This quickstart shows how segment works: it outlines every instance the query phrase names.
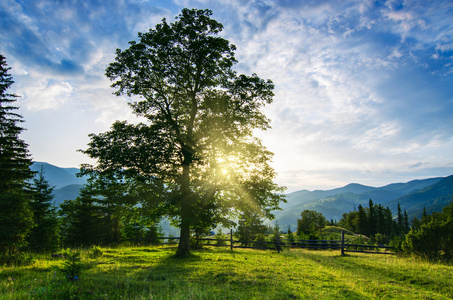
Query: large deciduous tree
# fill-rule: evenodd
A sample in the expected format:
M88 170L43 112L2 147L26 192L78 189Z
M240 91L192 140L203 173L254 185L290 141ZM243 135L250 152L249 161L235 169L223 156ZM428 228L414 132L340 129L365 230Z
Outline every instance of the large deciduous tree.
M297 220L297 230L299 235L303 234L308 235L312 234L315 235L320 230L326 226L326 219L323 215L323 214L315 211L306 209L306 210L302 211L301 214L301 218Z
M267 217L272 217L271 213L284 198L278 193L283 190L273 182L276 172L268 165L272 155L253 134L254 129L269 129L269 121L261 110L264 105L272 102L274 86L270 80L264 80L255 75L238 75L232 68L237 61L234 56L235 46L225 39L218 36L224 26L211 18L212 12L208 10L184 9L173 24L164 20L153 29L145 33L139 33L139 40L130 42L129 49L116 51L116 60L106 70L107 77L112 80L118 96L124 94L131 97L130 105L136 115L145 118L146 122L136 125L120 122L113 124L111 131L97 135L91 135L90 147L83 152L98 160L96 166L85 166L85 171L114 174L119 181L133 178L142 191L149 190L148 194L142 192L140 198L145 208L158 214L162 213L172 218L180 226L180 241L177 254L184 256L189 253L190 230L202 227L209 227L219 223L231 224L230 218L240 211L256 211Z
M13 83L12 76L7 72L11 69L7 66L5 57L0 54L0 255L10 255L15 253L22 246L26 244L26 237L33 225L32 220L32 212L30 208L30 196L28 192L28 188L27 181L33 177L33 173L29 168L32 163L28 153L27 145L19 136L23 129L19 124L23 121L21 116L15 112L19 108L13 104L17 99L17 95L6 92Z

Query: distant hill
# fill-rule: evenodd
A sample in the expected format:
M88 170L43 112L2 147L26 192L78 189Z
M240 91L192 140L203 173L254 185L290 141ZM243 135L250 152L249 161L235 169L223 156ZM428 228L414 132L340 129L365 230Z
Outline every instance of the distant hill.
M84 186L83 185L77 184L72 184L58 189L54 189L54 199L53 199L55 206L58 206L66 200L73 200L77 198L79 194L80 189Z
M432 178L420 180L413 180L406 183L396 183L390 184L380 188L377 188L377 190L384 190L398 193L402 195L410 193L414 191L419 190L436 183L443 179L442 177L435 177L437 178Z
M44 177L56 188L61 188L70 185L75 184L82 185L86 183L86 177L79 178L75 174L79 172L79 169L75 168L61 168L45 162L33 162L31 169L33 171L40 171L42 166L44 171Z
M337 188L330 190L317 190L313 191L303 190L294 192L287 195L287 203L280 206L284 208L292 207L296 205L303 205L301 204L307 205L310 203L315 202L326 197L333 195L347 193L361 193L369 191L375 189L375 188L354 183L352 183L341 188Z
M441 177L410 181L406 183L394 183L381 187L372 187L354 183L349 184L343 187L329 190L318 190L312 191L302 190L287 194L287 202L280 205L282 210L274 212L276 219L272 223L277 221L281 227L286 229L287 225L296 226L300 213L306 209L315 210L322 213L328 219L339 220L343 213L357 209L358 205L367 206L370 198L376 204L381 204L396 213L398 201L402 209L407 211L410 218L419 217L425 207L428 213L439 211L452 201L453 191L453 175L446 177ZM34 162L31 169L38 172L43 166L45 178L54 186L54 202L57 206L65 200L74 199L78 196L79 191L86 182L86 178L80 178L74 175L80 171L76 168L62 168L43 162ZM163 221L161 224L165 231L170 231L168 221Z
M72 200L78 197L79 191L83 186L86 182L86 177L77 177L76 175L80 170L76 168L61 168L45 162L33 162L30 170L38 172L43 168L44 174L45 179L49 182L51 186L54 186L54 204L57 206L65 200Z
M381 204L390 208L395 214L398 201L404 211L405 208L411 218L422 212L424 205L428 212L439 211L450 202L453 194L447 186L453 187L448 178L453 177L453 175L445 178L440 177L421 180L415 180L405 183L396 183L377 188L356 184L349 184L344 187L330 190L319 190L311 191L303 190L294 192L287 195L287 199L288 203L280 205L283 210L274 212L279 225L285 228L289 225L295 227L301 212L306 209L314 210L322 213L328 220L332 219L339 220L343 213L357 209L358 205L367 206L370 198L376 204Z
M406 209L410 218L415 216L419 217L422 213L424 208L426 208L427 213L437 212L442 210L442 208L451 203L453 195L453 175L451 175L442 179L434 184L406 195L394 199L385 203L392 211L396 211L399 202L402 209Z

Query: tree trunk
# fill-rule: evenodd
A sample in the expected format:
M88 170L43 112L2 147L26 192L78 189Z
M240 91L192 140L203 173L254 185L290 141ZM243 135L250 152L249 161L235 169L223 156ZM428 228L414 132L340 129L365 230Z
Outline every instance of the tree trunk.
M190 227L188 222L184 220L182 220L180 230L180 238L178 248L176 255L179 257L187 257L190 253L189 247L190 237Z
M183 166L183 173L180 179L180 183L181 185L180 189L181 193L180 197L181 197L179 205L181 209L181 214L180 237L178 249L176 255L180 257L187 257L190 253L189 249L190 233L190 227L192 219L192 209L193 211L192 202L192 196L190 190L190 165L192 162L192 153L183 146L183 151L182 151L184 159L182 166Z

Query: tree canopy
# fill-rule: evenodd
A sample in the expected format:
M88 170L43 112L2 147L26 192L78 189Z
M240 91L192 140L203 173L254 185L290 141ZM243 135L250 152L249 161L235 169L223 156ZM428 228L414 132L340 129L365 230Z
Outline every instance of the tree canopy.
M284 198L280 193L284 190L274 183L275 172L269 165L272 155L252 133L257 129L265 130L270 127L269 120L262 111L263 106L272 102L274 84L269 80L264 80L255 75L238 75L232 68L237 62L234 55L236 47L217 35L223 30L223 25L213 19L211 10L184 9L173 24L164 20L153 29L138 35L138 41L131 41L128 50L116 50L116 59L106 70L107 77L112 80L116 95L127 95L131 97L130 105L134 113L147 121L137 124L116 121L110 131L96 135L92 133L88 149L83 152L98 160L96 166L83 166L86 173L95 172L101 177L107 175L119 181L134 182L129 190L141 196L137 198L150 212L171 217L181 230L178 253L183 256L188 253L190 229L213 227L217 224L231 225L231 218L237 217L240 212L249 210L257 212L266 217L272 217L271 213Z
M306 210L302 211L301 214L301 218L297 220L297 230L299 235L303 234L307 235L312 234L316 234L316 232L325 227L327 222L326 219L323 214L315 211L306 209Z

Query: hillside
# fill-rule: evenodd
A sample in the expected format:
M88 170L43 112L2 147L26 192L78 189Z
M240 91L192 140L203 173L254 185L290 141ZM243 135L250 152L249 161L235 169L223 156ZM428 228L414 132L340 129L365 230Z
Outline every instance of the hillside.
M444 178L439 177L421 180L415 180L404 183L395 183L376 188L357 184L350 184L344 187L335 189L322 191L318 190L312 192L305 190L297 191L287 195L288 203L281 206L283 210L274 212L276 219L281 226L285 228L289 225L295 227L301 212L306 209L315 210L322 213L329 220L339 220L343 213L356 209L358 205L367 206L370 198L375 203L390 207L396 213L396 203L400 202L402 209L406 209L410 217L419 214L426 205L428 212L439 211L448 203L448 198L450 194L448 187L448 177ZM432 201L425 199L431 197ZM435 199L430 195L436 195ZM441 199L436 197L445 197ZM410 196L413 194L417 196Z
M424 206L428 214L436 211L440 211L452 201L453 193L453 175L451 175L442 179L436 183L412 193L400 197L385 203L392 211L397 211L397 205L399 202L402 209L407 209L410 219L416 216L418 217L422 214Z
M66 200L73 200L77 198L79 194L80 189L84 186L80 184L72 184L67 186L66 186L59 189L54 189L54 203L57 207L58 206Z
M44 177L57 189L61 188L66 186L75 184L82 185L86 183L86 178L82 177L82 178L76 176L80 169L74 168L61 168L45 162L33 162L31 169L33 171L39 172L42 166L44 173Z
M64 202L66 200L71 200L75 199L79 195L79 191L86 182L86 177L77 177L76 175L80 170L76 168L61 168L45 162L33 162L31 169L32 171L39 172L43 167L44 175L45 179L49 182L51 186L54 186L54 196L53 203L58 207L60 203Z
M410 218L420 216L425 206L428 213L439 211L451 201L453 194L453 175L444 178L440 177L409 181L405 183L394 183L377 188L356 183L352 183L340 188L328 190L318 190L312 191L302 190L287 194L287 203L281 203L282 210L274 212L276 219L270 223L277 221L284 229L290 224L294 229L301 212L306 209L315 210L324 214L327 219L339 220L343 213L351 211L357 208L359 204L367 206L370 198L374 203L388 206L395 214L398 201L403 209L407 210ZM86 178L79 178L74 175L80 171L76 168L62 168L43 162L34 162L31 169L38 172L43 166L45 178L54 186L54 201L57 206L65 200L76 198L80 189L86 182ZM160 224L167 231L174 230L164 221Z

